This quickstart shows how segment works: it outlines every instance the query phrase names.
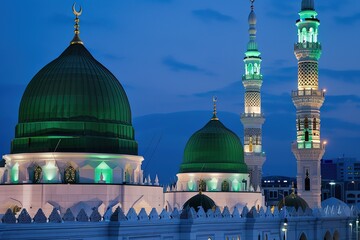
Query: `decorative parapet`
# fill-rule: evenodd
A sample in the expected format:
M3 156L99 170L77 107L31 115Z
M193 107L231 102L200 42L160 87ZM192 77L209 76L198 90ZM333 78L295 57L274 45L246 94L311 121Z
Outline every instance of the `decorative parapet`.
M322 49L322 47L320 43L318 42L304 42L302 43L295 43L294 46L294 51L305 50L317 50L321 51Z
M154 207L148 215L143 207L138 215L132 207L125 216L125 214L119 206L111 216L109 221L102 216L95 208L89 218L83 208L75 218L70 209L67 209L62 218L57 209L55 207L47 219L42 210L40 208L32 219L25 208L17 217L9 208L1 219L2 224L41 224L54 223L61 224L67 222L82 223L87 222L91 223L102 222L118 222L123 221L136 223L137 222L172 221L176 221L180 219L180 213L176 208L170 213L164 209L159 215ZM328 206L324 209L315 209L314 211L309 208L304 211L300 208L297 210L294 208L285 207L279 211L276 207L273 212L269 206L266 210L263 207L258 210L255 206L249 210L247 206L244 206L240 215L239 208L235 207L231 215L229 210L226 206L221 213L219 206L215 209L210 209L205 213L204 209L200 207L197 212L192 208L184 209L181 213L181 219L190 219L194 220L199 219L218 222L227 219L239 220L247 218L258 219L268 219L287 218L310 217L318 218L321 217L351 217L357 215L357 211L353 210L348 214L342 206Z

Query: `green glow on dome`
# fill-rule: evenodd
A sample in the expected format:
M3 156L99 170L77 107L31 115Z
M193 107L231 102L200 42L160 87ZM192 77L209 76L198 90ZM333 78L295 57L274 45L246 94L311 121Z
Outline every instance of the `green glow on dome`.
M225 173L248 173L247 167L244 161L243 147L239 138L235 133L228 129L218 120L210 120L204 127L192 135L186 145L184 152L183 161L180 167L180 173L214 172Z
M11 182L14 183L18 183L19 177L19 164L17 163L12 167L11 172Z
M71 44L60 56L45 66L35 75L26 88L21 101L19 111L19 120L15 130L15 136L11 145L11 153L52 152L56 149L57 152L80 152L126 154L137 155L138 149L132 124L130 105L124 89L114 75L93 57L83 44Z
M101 162L95 169L95 180L94 178L95 183L98 183L101 179L101 174L103 179L103 181L107 183L112 183L113 179L113 172L111 168L104 162Z

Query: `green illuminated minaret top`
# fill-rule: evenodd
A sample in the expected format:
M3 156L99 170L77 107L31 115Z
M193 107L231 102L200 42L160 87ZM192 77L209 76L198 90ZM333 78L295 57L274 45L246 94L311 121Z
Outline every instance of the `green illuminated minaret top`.
M318 71L317 62L320 58L321 54L321 45L318 40L319 28L320 22L317 18L317 13L314 7L314 0L303 0L301 6L301 10L299 13L299 19L295 22L298 30L298 40L295 46L295 55L298 60L299 64L299 68L298 89L300 90L309 89L318 90ZM304 74L306 72L309 74Z
M246 57L259 57L261 53L258 51L258 47L256 41L256 32L257 34L256 26L257 20L256 15L254 11L254 6L253 4L255 0L250 0L251 2L251 11L248 18L249 28L249 34L250 38L247 47L247 52L245 53Z

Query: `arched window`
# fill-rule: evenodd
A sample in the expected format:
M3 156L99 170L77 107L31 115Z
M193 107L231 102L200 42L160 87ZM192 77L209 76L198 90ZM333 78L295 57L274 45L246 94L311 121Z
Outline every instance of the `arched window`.
M258 70L258 65L256 62L254 65L254 74L258 74L259 73Z
M253 138L251 137L249 137L249 152L253 152Z
M305 129L309 128L309 121L307 117L305 117L304 122L304 127Z
M67 167L64 172L64 181L65 183L69 183L71 184L76 183L76 170L70 165L68 166Z
M313 130L316 130L317 128L317 123L316 118L313 118Z
M306 129L305 134L305 141L309 141L309 133Z
M42 169L41 167L37 165L34 169L34 175L33 179L34 183L39 183L41 182L42 174Z
M338 231L335 231L333 236L333 240L340 240L340 235Z
M229 183L229 182L225 180L225 181L222 182L221 190L224 192L228 192L230 190Z
M327 231L324 237L324 240L332 240L331 237L331 235L329 231Z
M314 30L315 29L311 28L309 30L309 40L310 42L314 42Z
M248 65L248 72L251 76L254 72L253 65L250 63Z
M203 191L201 192L206 191L206 182L204 180L200 180L199 183L199 191Z
M300 240L307 240L306 235L303 233L302 233L299 239Z
M305 185L305 191L310 191L310 181L309 174L308 170L306 170Z
M302 42L305 43L306 43L306 34L307 36L306 28L303 28L302 31Z

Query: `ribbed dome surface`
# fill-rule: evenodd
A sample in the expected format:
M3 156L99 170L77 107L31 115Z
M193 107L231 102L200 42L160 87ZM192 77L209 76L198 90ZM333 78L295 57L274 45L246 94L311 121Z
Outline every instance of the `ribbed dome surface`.
M195 211L198 211L200 206L204 209L205 213L206 212L210 209L215 209L216 205L214 201L209 197L201 193L198 194L192 197L184 203L183 208L183 209L192 208L190 207L194 208Z
M48 64L37 73L28 85L22 98L19 111L19 122L16 128L16 134L12 144L12 153L33 152L51 152L55 150L56 145L58 145L57 151L64 152L87 152L137 154L137 144L134 140L134 132L131 122L131 109L125 91L114 75L95 59L82 44L71 44L60 56Z
M243 147L240 140L237 135L228 129L218 120L212 119L201 129L192 135L187 143L184 151L183 162L180 167L180 173L193 172L210 172L233 173L247 173L247 167L244 161Z
M314 4L314 0L302 0L301 10L315 10Z
M298 197L295 193L291 193L291 194L284 198L286 199L279 201L278 206L278 208L279 210L283 208L284 206L284 200L285 202L285 206L288 207L294 207L297 211L300 206L304 212L309 207L307 203L304 199L299 196Z

